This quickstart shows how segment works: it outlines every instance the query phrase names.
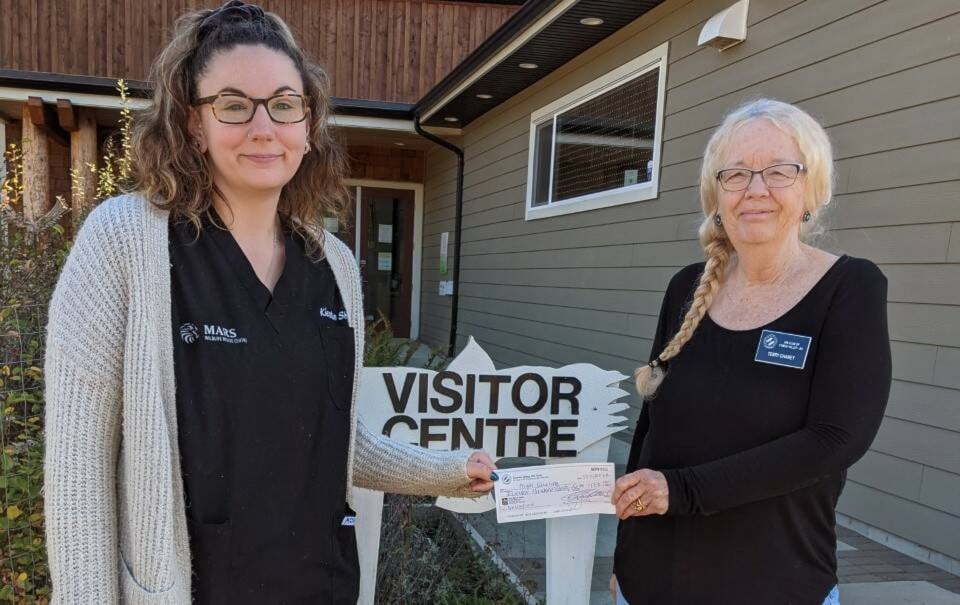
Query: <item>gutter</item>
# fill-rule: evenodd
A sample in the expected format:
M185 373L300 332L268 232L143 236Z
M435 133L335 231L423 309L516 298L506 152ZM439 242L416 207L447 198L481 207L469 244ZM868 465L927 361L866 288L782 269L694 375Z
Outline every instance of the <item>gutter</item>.
M464 153L462 149L445 140L426 131L422 128L419 114L414 117L414 127L421 136L455 153L457 157L456 207L454 237L454 259L451 310L450 335L447 356L451 358L455 356L457 335L460 270L462 231L463 197L464 163Z

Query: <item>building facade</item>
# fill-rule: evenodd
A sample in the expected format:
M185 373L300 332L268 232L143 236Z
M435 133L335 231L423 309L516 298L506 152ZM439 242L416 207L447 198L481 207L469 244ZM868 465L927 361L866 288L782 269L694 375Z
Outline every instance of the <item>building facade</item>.
M748 99L768 96L800 105L824 124L835 147L837 182L820 246L875 261L889 278L889 324L895 376L886 416L871 451L851 470L839 508L843 522L956 570L960 553L960 289L960 37L960 6L949 0L914 3L868 0L750 0L745 41L724 51L697 44L706 21L732 4L730 0L667 0L465 125L459 139L465 154L457 343L473 335L500 365L589 363L629 374L648 355L662 295L673 272L702 258L695 234L699 222L698 173L705 143L726 112ZM439 295L441 239L455 234L455 155L436 147L426 153L421 333L428 342L444 346L450 334L451 297ZM627 135L608 129L621 142L595 141L597 145L644 147L625 171L617 153L602 155L620 171L619 184L597 165L563 167L562 158L577 155L572 125L583 107L606 119L621 117L618 95L632 100L647 129ZM537 196L537 169L551 166L536 128L557 115L552 201ZM562 179L583 180L584 190L563 194Z

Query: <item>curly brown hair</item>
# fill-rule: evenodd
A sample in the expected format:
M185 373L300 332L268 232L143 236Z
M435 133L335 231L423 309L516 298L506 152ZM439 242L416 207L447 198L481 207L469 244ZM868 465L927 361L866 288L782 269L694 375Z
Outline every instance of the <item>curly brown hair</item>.
M202 217L207 216L219 224L212 212L214 195L218 195L208 157L192 144L188 126L191 107L197 95L198 82L214 55L241 45L261 45L289 56L302 78L305 96L309 97L308 140L314 152L305 155L295 175L283 188L279 199L278 212L285 225L300 234L308 243L311 256L319 254L323 217L347 218L348 195L344 180L347 169L346 155L332 134L329 119L331 112L328 76L322 68L308 59L297 44L289 28L281 18L254 5L232 0L217 9L191 12L177 19L171 39L152 64L149 78L154 90L152 106L135 116L132 149L131 189L142 193L155 205L170 212L174 219L190 221L199 231Z

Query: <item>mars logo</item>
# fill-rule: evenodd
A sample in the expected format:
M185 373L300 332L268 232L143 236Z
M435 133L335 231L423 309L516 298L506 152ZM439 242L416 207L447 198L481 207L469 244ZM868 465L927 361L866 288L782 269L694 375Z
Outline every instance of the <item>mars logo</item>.
M193 344L200 340L211 342L216 342L228 344L244 344L248 342L248 338L238 336L236 329L207 324L202 324L203 328L202 333L196 324L190 323L183 323L180 328L180 336L183 341L188 344Z
M196 325L189 323L185 323L180 328L180 334L182 341L188 344L193 344L199 337L199 331Z
M772 334L770 334L763 339L763 346L768 349L772 349L776 347L778 343L778 340L776 336Z

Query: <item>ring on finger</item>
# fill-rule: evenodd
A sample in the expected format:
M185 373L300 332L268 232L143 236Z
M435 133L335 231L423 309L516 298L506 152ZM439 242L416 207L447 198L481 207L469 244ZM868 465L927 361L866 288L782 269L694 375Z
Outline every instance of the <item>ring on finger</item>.
M637 498L633 503L633 507L636 512L640 513L644 512L645 508L645 506L642 502L640 498Z

